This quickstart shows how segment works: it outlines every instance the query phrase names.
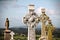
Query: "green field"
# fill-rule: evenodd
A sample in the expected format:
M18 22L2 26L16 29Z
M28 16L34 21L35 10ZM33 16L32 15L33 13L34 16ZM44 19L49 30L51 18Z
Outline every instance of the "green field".
M27 37L25 36L15 36L14 39L16 40L20 39L21 40L27 40ZM38 34L36 37L36 40L38 40L40 36ZM60 40L60 38L53 38L53 40Z
M19 36L14 36L14 39L17 40L27 40L27 36L23 36L17 35ZM36 37L36 40L38 40L40 36L38 34ZM53 38L53 40L60 40L60 38ZM0 37L0 40L4 40L3 37L4 36Z

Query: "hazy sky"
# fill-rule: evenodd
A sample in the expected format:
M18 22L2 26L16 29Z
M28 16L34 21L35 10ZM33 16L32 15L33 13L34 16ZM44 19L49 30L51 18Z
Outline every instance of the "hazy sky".
M28 5L30 4L34 4L35 6L35 11L39 16L41 14L40 9L43 7L47 9L46 12L46 13L50 18L52 21L53 25L54 25L59 28L60 24L60 0L0 0L0 28L6 27L5 26L5 20L8 16L10 23L10 27L17 27L15 26L19 27L24 26L22 25L27 26L23 23L22 19L28 12ZM40 24L39 23L39 25L40 25Z

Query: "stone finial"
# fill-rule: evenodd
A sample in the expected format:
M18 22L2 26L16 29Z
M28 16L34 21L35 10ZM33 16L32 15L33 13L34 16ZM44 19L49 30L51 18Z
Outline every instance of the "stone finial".
M48 23L51 24L51 20L49 18Z
M42 8L41 11L43 13L45 13L45 8Z
M29 12L31 12L35 10L35 9L33 4L31 4L28 6Z

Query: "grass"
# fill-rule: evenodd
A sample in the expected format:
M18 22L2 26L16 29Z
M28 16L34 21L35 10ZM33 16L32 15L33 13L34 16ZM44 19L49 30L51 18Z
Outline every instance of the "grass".
M23 36L17 35L19 36L14 36L14 39L17 40L27 40L27 36ZM40 36L38 35L36 35L36 40L38 40ZM60 40L60 38L53 38L53 40ZM0 36L0 40L3 40L3 35L1 38Z
M15 36L14 39L16 40L20 39L21 40L27 40L27 37L25 36ZM40 35L36 35L36 40L39 40ZM53 38L53 40L60 40L60 38Z
M27 40L27 37L25 36L14 36L14 39L16 40L20 39L18 40Z

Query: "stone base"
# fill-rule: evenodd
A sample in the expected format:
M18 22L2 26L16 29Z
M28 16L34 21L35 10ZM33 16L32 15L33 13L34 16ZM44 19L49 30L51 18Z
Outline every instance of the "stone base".
M10 34L11 30L5 30L4 33L4 40L10 40L11 36L10 38Z

